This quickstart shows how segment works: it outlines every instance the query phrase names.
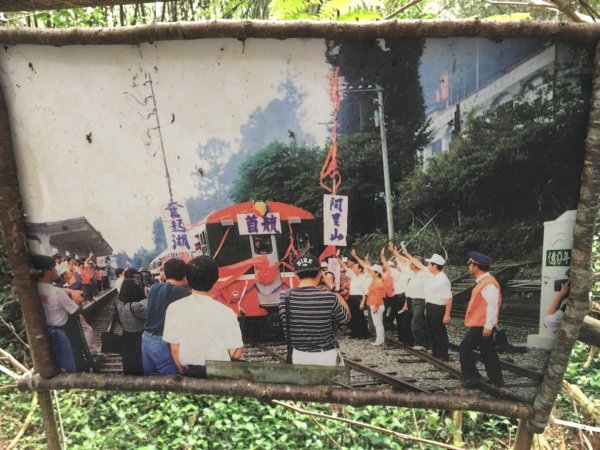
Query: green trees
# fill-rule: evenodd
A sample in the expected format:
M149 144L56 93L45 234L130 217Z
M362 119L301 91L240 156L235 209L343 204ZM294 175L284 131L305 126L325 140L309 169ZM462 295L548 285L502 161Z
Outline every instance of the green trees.
M548 81L533 93L526 89L521 97L468 119L462 135L453 142L450 151L429 160L426 170L416 172L396 187L400 195L396 206L406 228L415 216L431 216L441 210L437 223L445 228L449 244L456 252L463 253L467 246L473 246L500 256L511 254L525 256L539 244L542 221L555 219L566 210L576 208L584 147L583 137L588 115L588 107L571 82L557 84ZM466 231L470 229L479 230L476 237Z
M322 208L322 191L319 185L319 173L324 156L322 150L314 147L298 145L294 142L288 145L278 142L274 142L248 158L240 165L239 174L232 188L230 196L236 202L242 202L252 200L266 200L286 202L306 209L317 214Z

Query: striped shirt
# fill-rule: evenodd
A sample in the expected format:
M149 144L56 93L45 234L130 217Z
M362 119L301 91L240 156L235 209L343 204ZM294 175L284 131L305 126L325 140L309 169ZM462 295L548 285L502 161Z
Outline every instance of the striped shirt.
M292 288L289 300L290 316L290 325L291 345L298 350L307 352L332 349L334 344L334 323L347 323L348 317L345 309L338 301L334 293L327 291L321 291L314 287ZM279 311L284 332L287 337L287 321L285 303L285 292L281 292L280 296Z

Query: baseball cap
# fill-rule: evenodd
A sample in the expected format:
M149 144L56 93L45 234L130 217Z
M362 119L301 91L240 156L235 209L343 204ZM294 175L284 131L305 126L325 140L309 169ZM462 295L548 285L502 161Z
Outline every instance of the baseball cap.
M59 278L62 275L67 271L67 268L62 264L54 266L56 267L57 277L55 278Z
M382 274L383 272L382 266L378 264L375 264L371 266L371 270L379 274Z
M321 265L318 259L314 256L309 254L305 254L295 260L293 264L295 273L301 273L311 271L317 271L321 269Z
M441 255L434 253L430 258L425 260L427 262L431 262L438 265L442 266L446 264L446 261Z

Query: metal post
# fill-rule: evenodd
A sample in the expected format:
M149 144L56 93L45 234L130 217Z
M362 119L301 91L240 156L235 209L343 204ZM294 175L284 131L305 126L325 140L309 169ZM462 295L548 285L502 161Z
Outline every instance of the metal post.
M394 226L392 206L391 189L388 157L384 110L383 95L383 89L376 83L376 89L378 97L379 119L381 139L383 164L384 184L387 219L388 231L388 238L392 241L394 234Z

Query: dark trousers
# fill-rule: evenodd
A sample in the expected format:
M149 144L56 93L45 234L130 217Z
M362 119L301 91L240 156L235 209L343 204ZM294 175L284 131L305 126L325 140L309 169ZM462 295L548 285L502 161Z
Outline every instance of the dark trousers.
M383 319L384 329L387 330L393 329L393 324L399 310L399 307L401 295L394 295L393 297L384 297L384 315Z
M121 352L123 367L123 373L126 375L144 375L142 352L142 338L143 330L136 332L131 332L123 331L122 340L122 352Z
M493 346L493 342L492 335L483 337L483 327L471 327L461 342L459 348L461 367L463 378L470 380L478 379L481 377L476 367L476 357L472 350L480 348L481 357L489 379L490 383L501 386L503 383L503 377L498 355Z
M396 316L396 321L398 336L399 340L404 344L410 346L414 346L414 338L412 332L411 326L412 318L412 312L409 301L404 294L402 294L399 301L398 306L398 310ZM408 304L408 309L404 311L403 310L405 303Z
M414 339L414 344L418 346L428 347L428 340L426 332L425 309L425 299L413 298L410 306L412 309L412 315L411 328Z
M443 320L445 313L446 305L439 305L430 303L426 303L426 323L433 356L444 360L448 360L448 352L449 342L447 330Z
M357 338L369 338L368 324L364 314L363 310L360 309L360 304L362 300L362 296L356 295L351 295L348 299L348 305L351 313L350 328L351 330L350 337Z
M81 372L90 370L93 366L93 359L86 342L83 332L78 314L70 315L66 323L62 327L68 337L73 355L76 371Z
M84 300L89 301L93 300L93 296L94 294L93 289L94 289L92 284L82 284L82 287Z

